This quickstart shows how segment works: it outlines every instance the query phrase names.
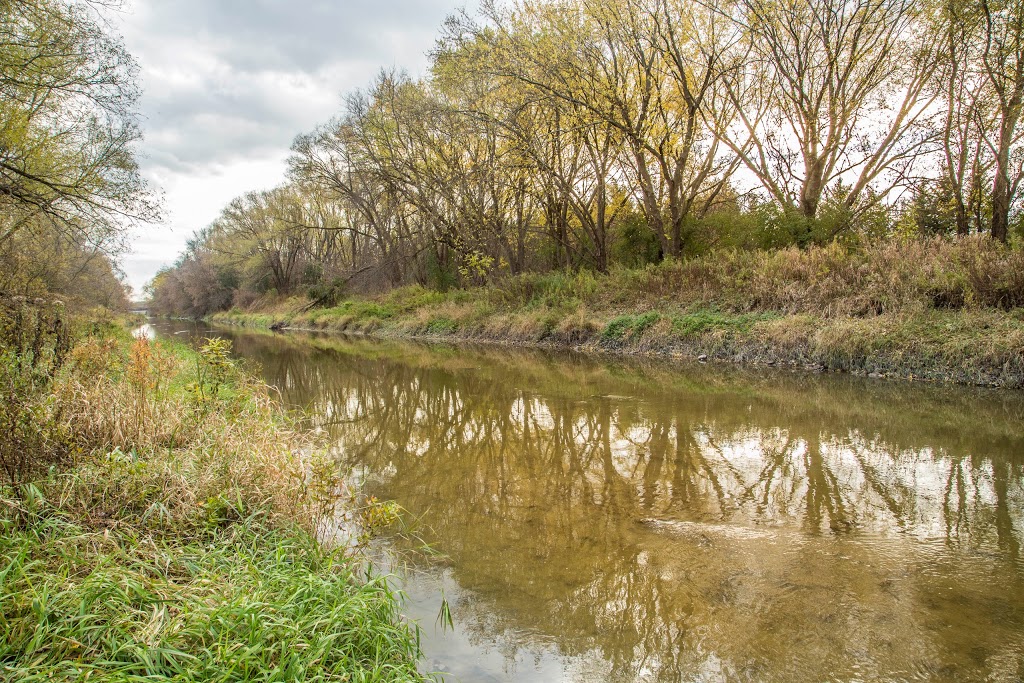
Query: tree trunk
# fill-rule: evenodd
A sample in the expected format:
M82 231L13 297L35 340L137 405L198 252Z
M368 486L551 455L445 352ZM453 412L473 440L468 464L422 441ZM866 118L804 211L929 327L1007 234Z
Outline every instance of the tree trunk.
M599 187L597 194L597 212L594 237L595 245L595 265L598 271L604 273L608 273L607 232L607 200L604 176L598 179Z
M1007 239L1009 216L1009 187L1004 176L997 176L993 193L992 206L993 214L991 228L991 234L993 238L1005 243Z
M824 189L824 163L821 159L813 161L807 165L806 176L801 189L800 204L800 210L803 216L809 219L815 219Z
M654 186L654 182L646 165L646 159L638 144L633 143L633 153L637 170L643 204L644 213L649 227L657 236L660 244L662 258L672 254L672 246L670 237L667 233L665 222Z
M992 199L992 211L991 234L993 238L1005 243L1007 240L1011 199L1010 153L1021 111L1022 102L1021 93L1017 91L1003 109L1001 117Z
M999 146L996 161L995 177L992 195L992 210L991 233L992 237L1003 242L1007 240L1010 204L1009 152L1013 126L1009 124L1009 116L1004 115L1000 133Z
M966 207L960 198L957 199L956 216L956 225L957 235L962 237L968 235L970 230L970 218Z

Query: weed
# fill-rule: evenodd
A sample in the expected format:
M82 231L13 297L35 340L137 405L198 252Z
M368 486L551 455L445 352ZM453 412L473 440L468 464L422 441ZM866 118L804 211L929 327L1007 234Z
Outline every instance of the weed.
M384 580L364 580L344 552L318 543L335 522L341 487L336 468L310 438L294 430L265 387L233 366L226 343L211 339L197 352L178 345L128 340L125 334L118 340L88 340L71 352L68 367L50 379L51 396L18 414L31 417L45 439L21 441L36 457L43 442L73 447L77 457L28 482L0 486L0 680L130 681L299 680L417 681L417 639L397 614L397 601ZM387 503L365 507L370 529L385 525L398 513Z
M212 337L206 339L204 343L200 348L196 357L196 380L190 387L193 397L198 404L203 405L220 398L221 390L227 383L234 369L234 364L230 357L231 341L222 338Z
M449 317L443 316L438 316L431 319L427 324L425 330L427 334L442 336L452 334L458 330L458 323Z
M611 320L605 328L602 334L602 338L607 341L614 340L622 340L628 338L638 338L661 319L661 314L653 311L638 315L621 315Z

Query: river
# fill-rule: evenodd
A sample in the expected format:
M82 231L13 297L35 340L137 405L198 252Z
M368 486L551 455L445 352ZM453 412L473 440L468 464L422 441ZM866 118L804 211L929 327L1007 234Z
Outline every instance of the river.
M304 334L243 333L163 322L155 324L161 335L220 335L233 339L235 354L256 364L288 405L305 411L312 426L326 431L339 462L372 495L401 504L435 554L411 552L413 543L394 539L389 547L406 562L397 579L407 596L403 612L422 628L423 667L462 681L1024 681L1024 395L1014 392L896 383L858 378L477 346L443 346ZM438 619L443 596L452 611L452 629Z

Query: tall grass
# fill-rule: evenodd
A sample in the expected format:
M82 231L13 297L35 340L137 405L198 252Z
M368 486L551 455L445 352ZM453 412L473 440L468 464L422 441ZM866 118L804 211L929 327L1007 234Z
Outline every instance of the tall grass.
M316 444L291 426L264 386L233 366L223 346L212 342L197 353L180 346L121 338L83 340L55 379L49 404L39 415L48 438L62 441L73 461L29 482L12 482L0 487L0 680L183 681L418 681L416 636L399 618L396 599L384 581L367 579L343 550L323 546L318 540L335 513L340 482Z
M124 529L86 527L69 521L60 512L37 502L32 516L22 513L16 529L0 537L0 631L0 678L21 681L174 681L414 680L416 648L407 628L399 624L395 599L383 580L367 581L353 575L351 562L339 551L325 550L301 530L270 527L257 514L229 527L188 540L136 534Z
M590 272L526 274L467 290L435 293L418 286L401 288L372 299L353 300L335 308L308 311L285 307L271 314L274 321L298 327L393 336L418 336L557 345L801 366L861 373L1012 387L1024 387L1024 252L983 237L964 239L891 240L859 246L844 245L759 251L723 250L692 258L596 275ZM237 310L214 316L215 321L239 324L258 323L262 316Z
M1024 253L983 237L958 240L936 239L880 242L856 250L836 243L826 247L746 252L736 251L720 252L698 259L668 263L644 271L620 273L609 282L610 289L651 297L666 297L691 304L713 304L732 311L769 310L793 314L802 313L830 316L869 316L902 310L931 308L954 309L992 307L1006 310L1024 305Z
M615 269L605 277L588 273L568 274L525 275L492 285L484 294L498 307L525 309L541 306L573 309L582 305L595 310L673 305L680 308L709 307L735 312L764 311L832 316L867 316L907 309L935 308L952 309L987 307L1006 309L1024 306L1024 253L986 238L952 240L938 238L906 241L891 240L856 248L841 245L761 251L718 251L696 258L666 262L640 269Z
M724 250L689 259L669 261L639 269L614 269L605 276L588 272L570 273L524 274L478 288L441 293L414 286L397 289L373 299L347 301L333 308L304 311L282 309L268 316L233 310L214 317L227 322L248 322L258 326L279 319L301 326L360 330L367 325L396 325L424 310L466 312L484 310L487 314L555 310L566 315L582 309L636 314L652 308L711 309L729 312L771 311L776 313L866 317L899 311L933 309L953 310L987 308L1006 310L1024 306L1024 252L983 237L953 240L943 239L889 240L854 248L837 243L830 246L758 251Z

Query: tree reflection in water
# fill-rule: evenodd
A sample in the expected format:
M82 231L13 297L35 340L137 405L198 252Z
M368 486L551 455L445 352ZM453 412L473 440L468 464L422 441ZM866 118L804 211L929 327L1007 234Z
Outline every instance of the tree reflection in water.
M664 364L506 350L454 349L353 340L248 336L235 338L239 354L261 362L266 378L333 436L339 458L362 471L372 494L397 500L429 525L428 539L440 550L462 591L455 618L478 642L503 642L514 651L553 648L566 659L583 661L608 680L689 680L1020 679L1024 674L1024 568L1019 557L1024 505L1024 402L1019 395L723 369L673 369Z

